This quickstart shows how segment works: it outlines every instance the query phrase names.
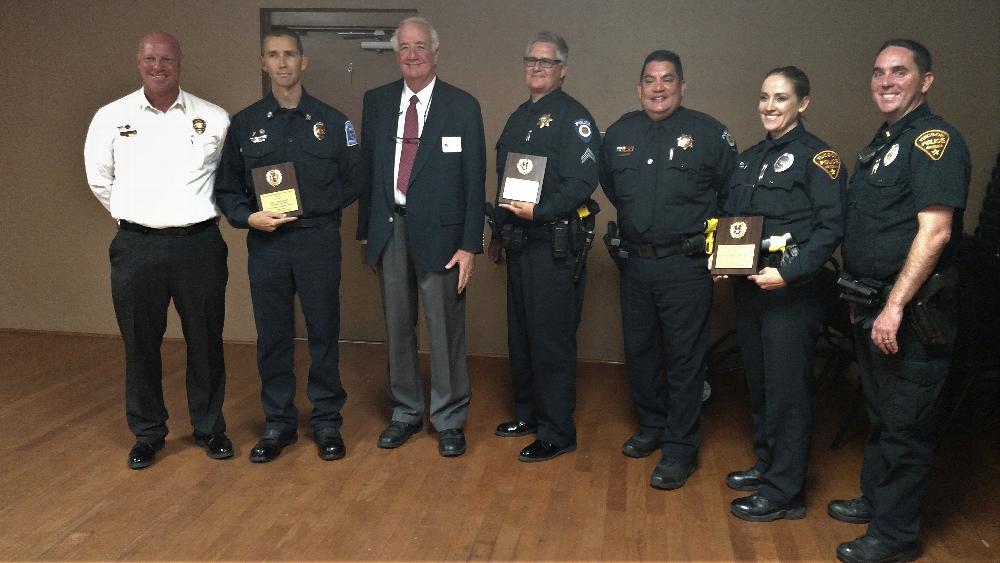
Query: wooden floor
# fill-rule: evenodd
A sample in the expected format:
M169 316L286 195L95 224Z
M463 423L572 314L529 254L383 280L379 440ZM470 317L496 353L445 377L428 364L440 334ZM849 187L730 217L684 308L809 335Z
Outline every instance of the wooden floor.
M123 419L122 348L118 338L0 332L0 560L259 560L420 561L489 560L612 561L635 560L832 560L837 543L858 536L865 528L833 521L824 513L828 500L856 495L863 427L839 450L829 448L839 418L855 394L853 377L821 385L817 391L816 426L805 519L756 525L729 516L728 501L739 495L723 485L725 473L750 465L749 418L739 374L713 375L715 395L703 414L703 442L699 469L684 488L671 492L656 491L647 485L657 455L639 461L621 456L620 445L633 429L627 382L621 365L580 365L577 414L579 450L541 465L518 463L516 454L531 438L499 439L491 431L509 413L510 391L505 359L476 358L472 361L473 401L467 428L469 453L453 460L438 457L435 436L429 428L398 450L378 450L375 441L388 416L382 346L343 345L341 366L349 398L344 413L348 457L335 463L318 460L305 423L300 429L300 440L272 464L250 464L246 456L263 427L253 345L227 344L228 387L225 411L238 456L226 461L209 460L192 442L183 391L184 349L179 341L164 344L165 391L173 430L155 465L139 472L127 469L126 456L132 441ZM1000 448L995 411L950 429L940 450L925 511L925 558L929 561L1000 561ZM297 372L305 372L304 348L298 348Z

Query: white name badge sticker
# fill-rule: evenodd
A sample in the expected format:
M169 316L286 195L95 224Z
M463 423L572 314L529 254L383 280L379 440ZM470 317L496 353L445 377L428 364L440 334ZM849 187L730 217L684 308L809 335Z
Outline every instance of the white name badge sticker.
M458 153L462 151L461 137L442 137L442 152L447 153Z

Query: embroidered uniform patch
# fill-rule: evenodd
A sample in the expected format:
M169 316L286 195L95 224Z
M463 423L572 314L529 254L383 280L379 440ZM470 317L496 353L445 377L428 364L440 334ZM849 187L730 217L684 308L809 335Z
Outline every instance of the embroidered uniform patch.
M345 121L344 129L346 141L346 144L348 147L357 145L358 143L355 131L352 124L350 120Z
M574 122L574 126L576 127L576 131L578 135L582 141L587 142L590 140L592 133L592 129L590 121L585 119L579 119Z
M812 162L826 173L831 179L835 180L839 173L841 162L839 155L833 150L827 149L818 153L813 157Z
M947 132L940 130L928 130L917 137L913 144L935 161L940 160L944 153L949 142L950 138Z
M735 148L735 140L727 129L725 129L722 134L722 138L730 147Z

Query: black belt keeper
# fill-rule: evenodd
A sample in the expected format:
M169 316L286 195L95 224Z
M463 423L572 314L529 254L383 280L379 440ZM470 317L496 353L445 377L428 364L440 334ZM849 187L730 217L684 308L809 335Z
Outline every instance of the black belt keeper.
M218 223L218 216L198 223L181 227L154 228L120 219L118 222L120 229L138 233L165 236L182 237L196 234Z

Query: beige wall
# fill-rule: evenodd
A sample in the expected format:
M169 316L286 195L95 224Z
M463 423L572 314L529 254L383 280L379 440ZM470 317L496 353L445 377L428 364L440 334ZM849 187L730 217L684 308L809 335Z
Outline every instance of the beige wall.
M931 95L932 108L960 128L972 150L974 173L965 228L973 229L998 144L1000 47L997 34L1000 6L995 2L663 1L513 1L215 2L188 1L0 2L3 90L0 170L8 203L0 208L4 237L1 253L0 328L116 333L108 277L107 246L116 228L86 187L81 146L89 120L98 107L139 87L133 56L136 40L148 30L161 29L177 34L185 52L182 86L235 112L260 97L260 78L256 61L260 7L415 8L433 21L442 35L441 76L477 95L483 107L488 145L493 144L509 112L525 98L518 60L524 45L537 29L550 28L565 35L572 49L566 89L592 111L602 130L635 105L634 83L644 54L656 48L670 48L682 54L688 84L685 105L710 113L728 125L742 148L755 143L762 136L754 105L762 74L771 67L793 63L805 69L814 83L808 126L837 149L848 163L881 122L867 94L867 79L877 44L891 36L912 36L925 42L934 53L936 80ZM580 335L582 358L621 358L616 273L599 245L591 255L587 303ZM505 353L503 274L481 258L470 296L469 348L473 353ZM226 227L224 232L231 249L226 338L251 341L255 336L249 302L244 234ZM717 331L727 325L728 299L719 299ZM345 268L356 268L354 242L345 243ZM174 317L168 334L180 334ZM598 222L604 224L613 214L607 211Z

